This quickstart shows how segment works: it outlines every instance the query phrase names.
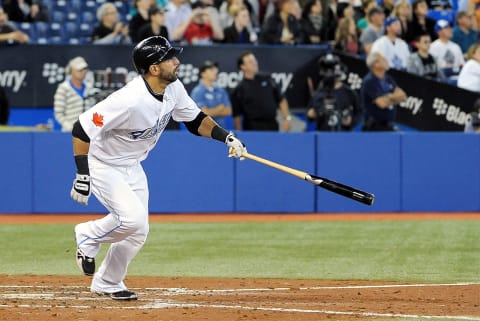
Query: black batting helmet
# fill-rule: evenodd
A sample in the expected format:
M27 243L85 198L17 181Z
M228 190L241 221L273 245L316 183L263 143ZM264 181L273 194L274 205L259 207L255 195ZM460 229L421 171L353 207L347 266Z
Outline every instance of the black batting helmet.
M150 65L157 64L165 60L167 60L180 54L183 50L183 48L177 47L172 47L168 40L161 36L153 36L143 40L134 47L132 55L133 63L138 73L145 74L148 70Z

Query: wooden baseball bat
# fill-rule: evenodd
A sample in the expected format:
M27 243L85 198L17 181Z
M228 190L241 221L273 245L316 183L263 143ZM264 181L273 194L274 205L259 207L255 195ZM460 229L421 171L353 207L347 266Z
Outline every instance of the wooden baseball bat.
M260 163L274 168L292 175L330 191L354 200L368 205L372 205L375 199L374 195L334 181L295 169L280 164L246 152L243 152L242 156Z

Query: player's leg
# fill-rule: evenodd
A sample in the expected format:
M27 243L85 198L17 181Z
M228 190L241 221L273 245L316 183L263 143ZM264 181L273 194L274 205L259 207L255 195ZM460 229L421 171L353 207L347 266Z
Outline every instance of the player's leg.
M130 228L132 233L122 239L112 243L98 271L93 278L91 288L92 292L111 293L128 290L123 281L126 275L128 266L131 261L141 249L147 237L149 229L148 220L148 188L146 176L141 166L135 166L127 170L125 177L129 192L123 191L121 200L117 199L117 203L123 203L119 209L113 209L113 211L123 213L120 217L128 217L131 226L136 226L136 229ZM137 210L133 209L131 204L136 204ZM120 234L120 232L112 232L113 236ZM126 207L126 210L121 209Z

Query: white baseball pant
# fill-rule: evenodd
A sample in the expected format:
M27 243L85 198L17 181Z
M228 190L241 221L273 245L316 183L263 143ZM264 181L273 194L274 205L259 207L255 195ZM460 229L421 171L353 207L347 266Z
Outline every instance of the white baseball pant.
M148 201L149 195L147 179L141 164L129 167L119 167L111 166L89 158L92 194L111 212L103 218L79 224L75 227L77 245L88 257L95 257L98 253L102 243L112 243L102 263L92 280L91 288L92 292L112 293L128 289L123 282L127 273L128 265L145 243L149 231L148 216Z

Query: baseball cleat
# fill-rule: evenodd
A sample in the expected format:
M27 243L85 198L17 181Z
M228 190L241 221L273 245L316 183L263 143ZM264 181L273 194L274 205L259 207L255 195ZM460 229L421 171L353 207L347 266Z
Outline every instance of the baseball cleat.
M77 265L78 265L80 269L85 275L90 276L94 275L95 271L95 259L91 257L86 256L81 249L77 249L77 254L76 252L77 260Z
M114 300L124 301L128 301L137 300L138 298L137 294L128 290L117 291L119 292L109 293L105 292L93 291L98 295L103 295L108 296Z

